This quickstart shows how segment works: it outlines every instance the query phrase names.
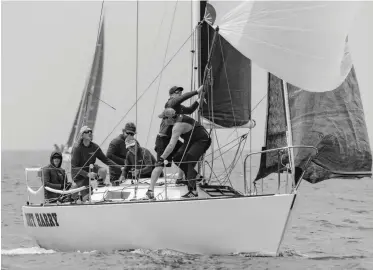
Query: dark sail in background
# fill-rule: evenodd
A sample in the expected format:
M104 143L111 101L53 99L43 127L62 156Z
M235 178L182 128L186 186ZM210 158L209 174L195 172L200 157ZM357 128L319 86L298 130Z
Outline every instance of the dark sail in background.
M228 43L220 34L217 38L211 61L213 82L212 90L207 91L205 97L207 104L203 104L202 116L212 122L226 128L243 126L249 122L251 115L251 61L245 57ZM201 37L200 50L201 64L200 75L202 80L205 68L208 60L209 50L212 44L214 34L214 30L211 26L204 22L201 28ZM200 1L201 20L204 18L206 5L206 1Z
M319 152L308 167L303 177L307 182L316 183L327 179L344 177L353 178L368 176L372 166L372 158L363 109L356 76L354 69L351 69L350 73L343 84L333 91L317 93L305 91L288 83L289 103L291 118L293 141L293 145L311 145L317 147ZM300 171L305 169L305 164L312 151L303 149L294 149L295 167ZM273 172L270 167L261 166L261 178ZM273 76L276 83L269 85L278 89L282 84L281 80ZM271 165L276 164L277 160L271 159L265 161ZM273 94L273 90L269 93Z
M84 125L88 125L93 131L95 124L99 105L101 90L103 73L104 57L104 20L103 18L100 28L98 39L96 46L95 51L93 62L91 68L90 74L87 80L86 85L81 98L79 105L68 140L66 147L68 148L72 146L77 135L80 129Z
M81 99L79 105L76 115L74 119L73 125L71 131L66 145L67 147L71 147L73 145L76 134L78 119L81 112L82 103L82 99ZM83 92L82 98L83 98L84 94Z
M287 145L286 132L286 121L282 81L272 74L268 74L268 82L267 105L266 131L265 140L265 145L261 150L266 150L284 147ZM271 173L278 172L278 159L277 152L269 152L267 153L262 153L261 158L259 171L256 180L263 178Z
M103 19L97 44L90 77L87 89L89 94L88 95L88 99L86 111L86 115L87 119L86 120L85 125L89 126L92 130L94 129L97 116L100 99L101 90L103 74L104 56L104 21Z
M349 75L341 86L332 91L321 93L315 93L304 91L292 85L288 84L289 96L289 104L291 112L291 116L293 139L293 145L312 145L318 148L319 153L307 169L303 178L311 183L315 183L332 178L339 178L347 175L350 178L367 176L364 173L371 172L372 162L372 158L366 124L357 80L354 68L352 68ZM307 150L294 150L296 166L302 168L309 154Z

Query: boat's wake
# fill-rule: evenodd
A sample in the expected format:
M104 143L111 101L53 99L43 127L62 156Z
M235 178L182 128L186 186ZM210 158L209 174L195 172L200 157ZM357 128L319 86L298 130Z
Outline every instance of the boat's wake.
M4 256L9 256L26 255L45 254L50 254L55 253L57 252L53 250L49 250L38 247L31 247L27 248L19 248L6 250L2 249L1 251L1 255Z
M177 251L168 249L151 250L149 249L135 249L129 251L134 254L146 255L150 255L169 256L179 256L192 255L196 255Z
M152 250L148 249L135 249L133 250L125 250L128 252L135 253L133 254L148 255L170 256L184 256L188 255L191 256L195 255L196 256L203 256L205 255L181 252L173 250L167 249ZM238 253L234 253L222 255L210 255L213 256L229 256L250 257L276 257L272 254L257 252L252 252L248 253L244 252L240 252ZM279 253L277 257L293 257L309 258L309 256L300 253L294 250L285 250Z
M128 254L129 253L154 257L172 258L176 257L187 258L192 258L196 259L200 256L207 256L205 255L188 253L167 249L158 249L154 250L148 249L132 249L130 250L119 250L107 253L106 252L102 253L107 255L115 253L119 254L124 253ZM296 257L305 259L316 260L329 260L358 259L362 259L366 256L353 255L331 256L314 256L303 254L291 249L287 249L280 252L277 257ZM26 248L2 249L0 254L3 256L34 255L53 254L59 251L50 250L39 247L30 247ZM256 258L267 257L271 257L276 258L276 256L258 252L253 253L234 253L223 255L211 255L211 257L222 256L228 256L249 257ZM94 251L76 251L76 253L80 253L84 254L89 253L96 253L100 254L102 252Z

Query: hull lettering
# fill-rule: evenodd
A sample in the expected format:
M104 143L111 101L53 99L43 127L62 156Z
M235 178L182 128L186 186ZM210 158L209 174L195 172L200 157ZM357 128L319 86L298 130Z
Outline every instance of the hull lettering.
M26 223L28 227L59 227L58 218L56 213L26 213L25 215Z

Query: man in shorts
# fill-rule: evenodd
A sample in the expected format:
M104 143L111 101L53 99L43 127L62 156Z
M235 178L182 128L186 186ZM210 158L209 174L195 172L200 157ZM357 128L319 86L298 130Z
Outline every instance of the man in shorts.
M192 114L199 106L198 100L194 102L191 106L187 107L180 105L188 99L196 95L200 95L204 90L204 86L202 84L197 91L193 91L182 94L183 88L178 86L173 86L169 91L170 98L169 98L164 107L174 109L177 113L182 114ZM163 118L160 125L160 130L157 136L155 144L155 150L157 154L157 160L159 160L161 155L164 151L168 144L171 138L172 126L168 125ZM163 169L163 165L161 166L156 166L152 172L151 179L151 183L155 183L149 189L146 194L149 199L154 199L154 186L156 182L162 173ZM168 163L165 167L171 167L172 153L167 159ZM176 183L181 182L183 173L181 169L179 172L179 179L177 179ZM182 141L178 141L174 153L182 145Z

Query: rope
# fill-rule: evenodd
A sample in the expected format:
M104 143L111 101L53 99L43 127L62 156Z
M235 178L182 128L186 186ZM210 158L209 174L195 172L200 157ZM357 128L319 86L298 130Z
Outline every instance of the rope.
M222 160L225 171L227 170L225 164L224 160L221 156L221 160ZM221 152L220 147L218 139L216 140L218 147L220 154ZM214 131L215 135L216 139L217 137L216 129ZM229 182L230 180L228 176Z

